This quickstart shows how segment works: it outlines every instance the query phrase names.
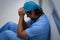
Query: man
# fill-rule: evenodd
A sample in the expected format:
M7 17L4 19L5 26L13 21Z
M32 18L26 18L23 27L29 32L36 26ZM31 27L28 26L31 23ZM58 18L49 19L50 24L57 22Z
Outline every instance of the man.
M5 25L3 25L5 26L0 29L0 39L3 40L49 40L49 35L50 25L48 20L46 16L43 12L41 7L36 4L35 2L31 1L24 3L24 7L19 8L18 12L19 16L19 20L18 25L14 23L10 22L9 22ZM24 21L24 16L26 13L28 18L29 17L32 19L27 22Z

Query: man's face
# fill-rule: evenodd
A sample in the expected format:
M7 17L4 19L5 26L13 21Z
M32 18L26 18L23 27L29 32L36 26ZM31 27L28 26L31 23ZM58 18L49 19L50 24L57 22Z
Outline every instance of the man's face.
M28 17L32 19L33 20L35 20L36 19L34 13L32 12L26 12L27 16Z

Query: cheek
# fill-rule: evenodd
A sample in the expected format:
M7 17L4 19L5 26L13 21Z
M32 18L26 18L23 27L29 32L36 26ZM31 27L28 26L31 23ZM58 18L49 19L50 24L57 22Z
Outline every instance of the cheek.
M33 18L33 15L29 14L27 14L27 17Z

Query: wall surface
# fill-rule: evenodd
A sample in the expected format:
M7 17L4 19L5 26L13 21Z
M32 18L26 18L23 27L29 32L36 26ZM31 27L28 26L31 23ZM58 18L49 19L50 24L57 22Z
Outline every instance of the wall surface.
M53 12L55 15L54 9L56 9L59 11L56 12L60 11L60 10L58 10L59 8L58 3L59 3L58 0L52 0L54 1L50 0L42 0L42 7L44 12L47 16L50 22L51 28L51 40L60 40L59 37L59 32L56 25L53 17L52 14ZM56 14L60 15L59 13ZM54 2L55 6L53 4ZM56 8L55 7L56 5ZM58 7L58 8L57 8L57 7Z
M18 16L19 18L17 11L19 7L23 6L23 3L26 1L22 0L23 1L17 0L0 0L0 26L4 25L6 22L11 21L12 21L16 23L18 22Z
M23 5L26 1L32 1L30 0L0 0L0 27L4 25L5 23L9 21L14 21L12 22L18 23L19 16L18 15L18 8L22 7ZM38 4L38 0L32 0L35 2ZM25 16L25 20L26 22L29 18L27 20L26 14Z

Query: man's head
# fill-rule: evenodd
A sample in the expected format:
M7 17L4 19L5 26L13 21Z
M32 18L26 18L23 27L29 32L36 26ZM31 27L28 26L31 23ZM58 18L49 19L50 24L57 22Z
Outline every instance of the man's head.
M24 5L24 10L28 17L32 18L30 19L35 19L42 14L43 14L43 12L40 6L35 3L36 2L30 1L28 3L27 1Z

